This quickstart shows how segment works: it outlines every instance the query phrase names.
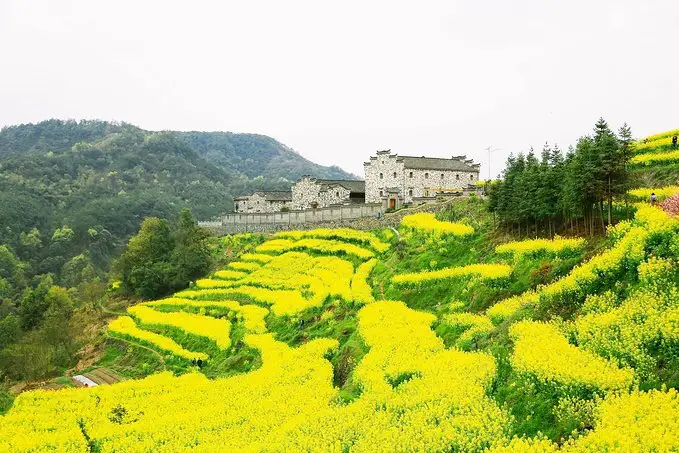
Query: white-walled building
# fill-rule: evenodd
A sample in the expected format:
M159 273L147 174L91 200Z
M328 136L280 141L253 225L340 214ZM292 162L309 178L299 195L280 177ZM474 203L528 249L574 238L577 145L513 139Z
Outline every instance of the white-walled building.
M330 180L318 179L308 176L303 176L300 180L292 186L292 201L291 208L297 210L301 210L355 203L365 203L365 182L358 180Z
M405 203L412 203L415 199L433 198L439 193L451 192L467 188L471 185L475 185L479 178L480 164L476 164L465 156L454 156L450 159L441 158L402 156L392 154L390 150L377 152L369 161L364 163L365 177L365 201L369 203L376 202L382 202L388 208L396 208Z
M288 191L257 191L250 195L234 198L234 211L238 213L265 213L280 212L283 210L291 208L292 198L292 192Z

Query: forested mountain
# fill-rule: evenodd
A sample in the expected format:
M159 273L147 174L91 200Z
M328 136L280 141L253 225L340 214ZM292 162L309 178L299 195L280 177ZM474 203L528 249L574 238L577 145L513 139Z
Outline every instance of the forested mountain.
M303 174L310 174L323 178L353 177L337 167L328 168L310 162L289 148L266 136L248 134L185 132L149 132L129 124L98 121L71 121L49 120L40 123L5 127L0 132L0 244L5 244L34 263L29 274L51 273L59 277L65 263L84 252L97 268L105 269L113 253L139 226L144 217L174 218L184 208L190 208L197 219L208 219L231 209L233 197L258 189L289 188L291 182ZM68 231L68 240L55 249L53 237L60 231Z
M128 124L97 121L71 121L49 120L40 123L7 127L0 132L0 243L15 243L20 233L36 227L40 230L55 228L65 223L81 232L100 224L119 237L135 232L142 218L155 215L163 217L177 213L183 207L190 207L197 218L207 218L218 215L232 207L232 197L257 189L289 188L290 183L306 173L323 178L349 178L353 176L336 167L325 167L312 163L284 145L267 136L216 132L149 132Z
M309 161L298 154L293 150L270 137L256 134L239 134L228 132L181 132L180 136L205 159L227 170L243 174L252 179L261 176L268 180L294 182L304 175L311 175L324 179L355 179L356 176L348 173L336 166L324 167Z

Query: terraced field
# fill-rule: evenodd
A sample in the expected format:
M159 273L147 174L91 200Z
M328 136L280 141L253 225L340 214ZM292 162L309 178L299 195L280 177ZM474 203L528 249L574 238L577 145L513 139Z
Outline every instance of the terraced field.
M679 370L679 220L654 206L640 205L633 220L617 224L604 246L584 252L586 244L578 239L514 242L497 246L486 243L484 226L462 221L454 223L428 216L405 217L400 243L392 233L333 230L280 233L220 271L169 298L143 302L109 324L109 335L143 344L172 361L191 365L191 371L178 377L167 372L87 390L38 391L21 394L7 415L0 417L0 451L351 451L675 451L679 449L679 397L675 389ZM257 356L248 372L208 379L211 365L231 360L247 348ZM89 374L104 379L107 372L96 370Z
M635 186L642 186L658 188L664 188L679 185L679 148L672 146L672 137L679 134L679 129L675 129L641 139L634 144L634 154L631 159L632 171L632 181Z

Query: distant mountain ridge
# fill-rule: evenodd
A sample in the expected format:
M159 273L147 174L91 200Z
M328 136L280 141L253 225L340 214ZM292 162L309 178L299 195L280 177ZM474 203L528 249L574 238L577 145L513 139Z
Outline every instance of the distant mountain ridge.
M283 179L294 182L304 175L312 175L321 179L356 179L355 175L349 173L336 166L325 167L314 163L303 157L291 148L268 136L255 134L224 132L178 132L179 136L209 162L226 169L243 173L250 178L261 176L272 179Z
M323 179L356 179L356 175L347 172L336 166L322 166L305 158L291 148L266 135L245 133L188 131L161 131L175 133L201 156L217 166L237 174L241 173L251 179L259 177L270 180L284 179L293 182L303 175L311 175ZM0 158L4 155L25 152L64 152L79 142L90 142L99 140L109 135L127 130L140 131L146 133L154 133L127 123L110 122L97 120L65 120L51 119L36 124L31 123L5 127L0 130Z
M51 235L54 230L65 224L75 229L77 235L87 235L89 230L106 230L120 241L135 232L143 218L148 216L171 217L185 207L190 208L198 219L209 219L232 209L233 197L259 190L289 190L291 183L306 174L327 179L356 178L337 167L325 167L314 163L272 138L263 135L222 132L157 132L147 131L130 124L94 120L66 121L52 119L38 123L4 127L0 132L0 243L16 244L20 234L37 227L42 234Z

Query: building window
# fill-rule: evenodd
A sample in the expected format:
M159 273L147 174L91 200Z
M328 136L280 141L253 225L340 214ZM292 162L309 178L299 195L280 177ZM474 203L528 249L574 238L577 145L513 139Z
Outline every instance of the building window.
M424 179L428 179L429 177L429 173L425 173L424 177L426 178Z
M336 191L336 195L335 193L336 197L339 197L339 191Z
M459 180L460 179L460 175L458 174L456 174L456 180Z
M383 179L383 173L380 173L379 175L380 179Z
M409 196L412 196L413 195L413 191L411 188L408 192Z
M411 172L413 171L409 172L409 177L412 178L413 178L413 172Z
M393 178L397 178L397 174L395 171L393 174Z
M380 190L379 195L381 198L383 196L383 192L384 191Z
M473 174L470 174L470 180L473 180L474 178Z
M444 178L444 174L440 174L442 175L440 177L442 181Z

